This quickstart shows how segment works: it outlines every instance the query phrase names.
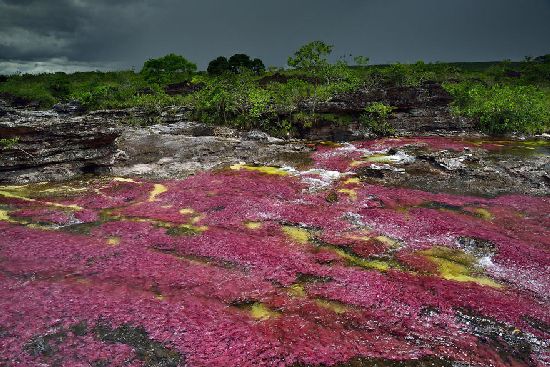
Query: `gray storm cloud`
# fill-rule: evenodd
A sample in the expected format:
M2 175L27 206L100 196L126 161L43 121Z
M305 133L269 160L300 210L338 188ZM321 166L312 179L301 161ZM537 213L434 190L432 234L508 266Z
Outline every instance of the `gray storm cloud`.
M329 0L154 0L0 0L0 72L13 71L19 65L26 71L33 70L32 65L40 65L39 71L93 69L103 66L123 68L139 67L145 59L173 52L182 54L203 68L213 57L241 52L262 58L269 65L284 65L287 56L301 44L316 39L321 39L336 45L335 53L339 55L350 54L369 56L373 62L456 61L519 59L529 55L550 53L550 0Z

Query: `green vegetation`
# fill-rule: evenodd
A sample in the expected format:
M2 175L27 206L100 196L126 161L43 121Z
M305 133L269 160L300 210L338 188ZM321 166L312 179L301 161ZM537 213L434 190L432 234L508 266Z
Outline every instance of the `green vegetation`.
M228 59L223 56L221 56L211 61L208 66L207 71L209 75L221 75L225 73L233 73L237 74L243 72L252 72L257 75L262 73L266 70L263 61L257 58L252 60L247 54L235 54Z
M18 141L21 140L17 137L13 138L4 138L0 139L0 149L10 149L20 142Z
M338 95L352 93L362 88L378 88L418 86L426 82L439 82L454 97L453 112L458 115L477 119L479 129L495 134L512 132L535 133L548 132L550 128L550 55L527 59L522 62L470 63L427 63L379 65L368 65L369 58L355 55L353 65L348 65L345 60L330 61L333 46L320 41L314 41L299 48L288 60L288 69L272 67L266 69L262 61L243 54L236 54L228 58L221 56L211 61L206 72L197 72L196 65L181 56L173 54L146 61L141 71L62 73L31 75L14 75L0 78L0 96L22 104L33 102L43 108L50 108L56 103L77 100L88 110L139 107L149 113L150 119L133 123L154 123L165 106L182 106L188 108L195 119L208 123L223 124L240 128L256 128L282 136L311 127L320 122L345 124L358 120L374 133L380 135L391 135L393 131L387 120L393 110L379 101L368 105L361 116L331 116L319 112L319 105Z
M458 115L476 118L479 122L479 127L484 131L497 134L519 131L530 133L541 133L547 131L550 126L550 104L548 96L534 86L521 86L497 84L489 86L464 82L464 83L446 85L446 87L455 98L453 105L453 111Z
M395 131L392 127L387 120L390 115L394 109L393 107L384 104L380 102L374 102L365 107L365 113L361 116L361 120L362 124L366 127L373 133L379 136L387 136L391 135L395 133Z

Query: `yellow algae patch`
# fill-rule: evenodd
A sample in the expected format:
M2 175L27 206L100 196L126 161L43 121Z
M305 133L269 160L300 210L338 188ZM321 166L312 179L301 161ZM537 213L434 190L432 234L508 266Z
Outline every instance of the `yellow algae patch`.
M134 180L129 178L117 177L116 177L112 179L113 181L118 182L135 183L139 183Z
M285 176L289 174L288 172L280 168L271 166L253 166L241 164L236 164L229 167L233 170L240 170L242 169L250 171L255 171L267 174Z
M254 230L260 229L262 227L262 223L261 222L247 221L248 222L244 222L244 226L249 229Z
M339 189L338 192L343 193L348 195L352 201L358 200L357 199L357 193L355 190L351 189Z
M163 193L167 192L168 190L165 185L159 184L155 184L153 189L150 193L149 199L148 200L149 202L153 202L156 201L157 197Z
M340 302L331 300L323 299L316 299L315 302L318 306L323 308L328 309L338 314L342 314L348 311L349 309L347 306Z
M43 201L38 200L19 195L8 191L0 191L0 196L17 199L30 202L36 202L44 205L62 208L76 210L82 210L83 208L79 206L75 205L67 205L53 202Z
M8 213L8 211L0 209L0 221L11 222L15 222L15 221L11 219Z
M459 250L436 246L428 250L419 252L438 266L439 275L444 279L460 282L473 282L483 286L488 286L496 288L503 288L500 284L488 277L476 274L480 272L477 268L477 259L473 256L465 253Z
M120 244L121 240L119 237L112 236L107 239L107 244L111 246L116 246Z
M350 164L351 167L355 167L363 165L369 162L364 161L361 161L353 160Z
M355 177L347 179L342 183L345 185L353 184L357 184L361 183L360 179L356 177Z
M162 301L166 298L161 294L155 294L154 298L160 301Z
M473 211L478 215L478 216L485 220L490 221L494 219L494 217L490 211L486 209L482 208L478 208Z
M284 233L294 241L301 244L305 244L308 243L311 238L311 234L306 230L302 228L290 226L283 226L282 229Z
M257 302L252 305L250 309L250 313L251 317L257 320L263 321L271 318L275 318L280 316L280 314L270 309L262 303Z
M185 215L193 214L196 212L191 208L184 208L179 211L180 214Z
M196 224L198 223L205 218L206 218L206 215L202 214L198 214L198 215L193 216L190 221L192 224Z
M365 157L364 158L366 162L377 163L391 163L395 160L394 159L393 157L385 154L376 154Z
M385 261L381 260L375 260L377 259L372 260L366 259L349 253L339 248L331 248L335 253L352 265L353 265L365 268L373 269L381 271L387 271L391 267L389 263Z
M290 296L298 298L302 298L306 297L306 292L302 284L294 284L289 287L288 288L287 292Z
M374 238L376 240L386 245L391 248L395 248L400 247L399 242L386 236L381 235Z

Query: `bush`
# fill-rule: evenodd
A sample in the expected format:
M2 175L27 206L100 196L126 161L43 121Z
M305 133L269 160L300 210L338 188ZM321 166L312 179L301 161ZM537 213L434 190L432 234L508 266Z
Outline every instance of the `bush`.
M453 112L458 115L474 118L478 121L480 128L486 132L499 134L513 132L532 133L541 133L550 130L550 103L548 97L538 88L531 86L500 85L486 86L480 84L460 83L458 84L446 84L445 87L455 99L453 103Z
M169 54L163 57L155 59L150 59L144 63L141 73L148 82L162 84L181 82L190 80L193 74L197 69L196 64L190 62L182 56L174 54Z
M395 134L395 129L389 124L387 120L393 111L394 107L386 105L380 102L374 102L366 106L364 112L361 117L361 121L364 126L369 129L369 131L379 136L387 136Z
M219 57L211 61L208 66L207 71L209 75L218 76L230 72L237 74L244 72L251 72L258 75L265 71L265 66L262 60L258 59L259 58L251 59L247 54L235 54L228 59L222 56Z

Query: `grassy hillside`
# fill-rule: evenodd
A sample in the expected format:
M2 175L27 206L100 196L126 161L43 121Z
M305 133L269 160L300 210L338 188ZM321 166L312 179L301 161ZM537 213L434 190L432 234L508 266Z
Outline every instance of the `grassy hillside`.
M415 86L427 81L440 82L455 98L453 110L456 114L476 118L480 129L492 133L522 132L537 133L550 131L550 62L543 60L524 62L460 63L426 63L359 66L349 66L342 62L330 63L325 59L330 51L318 59L301 58L293 69L271 68L267 71L240 69L213 75L203 72L194 72L194 68L172 72L160 66L156 73L127 71L111 72L83 72L71 74L58 73L34 75L14 75L0 78L0 96L23 104L31 102L43 108L51 108L55 103L77 100L88 110L139 107L153 111L171 105L190 107L197 120L248 128L255 127L270 131L283 132L293 129L298 124L306 126L315 120L315 104L336 95L366 87ZM313 104L313 110L307 113L298 110L298 103L308 100ZM318 64L307 63L315 59ZM367 113L372 106L365 106Z

